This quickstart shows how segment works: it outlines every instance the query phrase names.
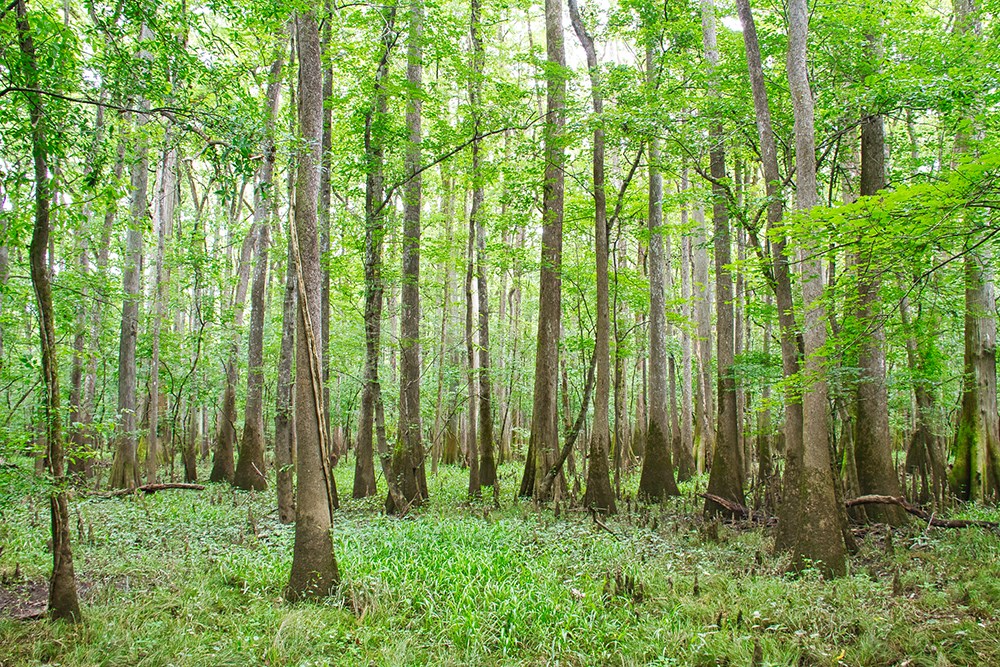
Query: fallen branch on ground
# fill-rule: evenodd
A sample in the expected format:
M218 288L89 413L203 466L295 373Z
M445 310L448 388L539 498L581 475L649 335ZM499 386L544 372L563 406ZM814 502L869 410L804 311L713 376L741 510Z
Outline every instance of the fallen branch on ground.
M932 526L946 528L962 528L967 527L1000 528L1000 523L980 520L940 519L900 497L877 495L867 495L845 501L845 506L851 507L868 504L890 504L902 507L905 511L926 521Z
M185 483L164 483L162 484L149 484L137 487L133 489L121 489L92 495L103 498L110 498L131 495L140 492L147 494L151 494L163 490L171 489L194 490L205 490L205 485Z

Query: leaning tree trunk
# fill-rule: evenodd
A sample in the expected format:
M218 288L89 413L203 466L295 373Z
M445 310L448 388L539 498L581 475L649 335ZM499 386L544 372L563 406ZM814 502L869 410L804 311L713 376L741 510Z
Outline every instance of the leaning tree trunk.
M578 38L585 49L590 76L593 110L598 123L594 131L593 177L595 212L595 248L597 291L597 316L595 346L596 368L596 394L587 473L587 485L583 502L585 506L603 513L616 513L615 497L612 491L609 472L610 429L609 416L610 382L610 327L609 304L609 243L604 166L604 131L599 125L603 111L603 91L594 41L583 23L576 0L569 0L571 21Z
M761 160L768 198L767 223L769 233L781 226L783 215L783 206L780 194L781 180L778 168L777 143L773 132L759 44L754 21L748 0L737 0L738 13L744 28L743 34L754 103L756 122L761 150ZM775 297L778 313L783 376L787 381L797 376L799 368L799 349L797 329L793 307L790 270L785 251L785 237L776 232L771 244L771 263L768 274ZM802 451L802 404L796 391L790 391L785 395L784 426L785 451L791 453ZM792 516L789 521L779 523L775 546L778 551L790 549L795 536ZM792 497L797 493L797 488L786 486L783 490L783 507L794 514L799 512ZM799 465L797 457L789 455L786 459L786 478L791 469Z
M731 259L731 244L728 209L724 182L727 178L725 160L724 135L721 119L711 129L710 169L712 178L714 237L714 258L716 270L716 312L718 417L715 448L708 487L708 493L742 505L744 501L744 478L738 433L735 369L735 352L732 274L729 267ZM704 48L710 68L710 86L715 89L714 71L718 64L718 56L715 26L715 8L713 0L702 0L702 24ZM714 501L706 499L704 511L707 516L732 515L725 508Z
M299 128L304 148L299 155L294 221L292 233L293 253L300 285L296 345L296 385L297 497L294 550L291 574L284 596L291 600L327 596L339 583L340 577L334 553L331 531L335 497L323 405L320 335L322 273L320 263L317 221L320 151L323 106L321 64L318 24L314 12L298 15L296 32L299 61Z
M539 311L537 335L534 389L529 453L519 495L533 497L538 504L551 499L541 495L547 486L559 497L563 481L551 486L545 484L546 473L553 467L559 447L557 392L559 369L559 343L561 327L561 272L564 195L564 139L566 84L561 0L545 0L546 49L549 66L546 70L547 94L544 134L545 166L543 188L543 222L541 255Z
M51 618L72 621L81 620L71 548L68 500L66 488L61 426L57 345L51 289L51 271L46 256L50 238L50 221L51 183L49 174L47 125L41 95L36 92L27 92L32 132L31 136L35 183L35 210L33 232L29 250L30 274L39 314L39 328L45 398L44 426L47 446L46 458L53 482L50 504L53 568L49 584L48 607ZM33 90L39 87L36 52L24 0L16 0L16 27L27 87Z
M234 475L233 486L246 490L264 490L268 487L264 456L263 383L264 379L263 356L263 338L270 229L269 222L274 206L273 195L273 176L276 151L273 138L274 124L278 109L283 61L282 55L278 55L271 67L267 92L268 110L264 139L261 147L264 158L258 173L254 205L254 226L257 231L254 254L256 258L251 294L251 310L248 352L248 378L243 437L240 443L238 463Z

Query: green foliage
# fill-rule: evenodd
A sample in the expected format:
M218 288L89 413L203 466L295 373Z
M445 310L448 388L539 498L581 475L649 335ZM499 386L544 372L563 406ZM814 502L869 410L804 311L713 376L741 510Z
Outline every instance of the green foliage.
M465 501L465 474L448 466L430 480L432 503L403 520L380 514L380 498L345 502L335 519L335 544L345 580L338 594L325 603L288 605L280 599L290 563L292 530L275 522L270 494L246 494L215 485L202 492L172 491L126 499L76 498L70 511L84 532L73 536L78 575L83 583L86 623L79 628L0 619L0 650L10 665L128 663L195 665L416 664L687 664L748 663L758 643L766 665L843 661L848 664L884 664L910 660L918 664L989 662L1000 656L995 610L1000 601L998 536L979 530L925 532L922 525L893 535L894 551L877 530L863 540L850 576L831 583L808 573L796 579L782 574L783 562L770 556L770 538L763 532L704 525L687 514L701 506L687 496L667 507L628 512L608 523L616 537L599 528L584 514L566 513L558 520L512 498L519 466L501 468L502 508ZM44 578L46 563L41 489L20 483L3 496L0 570L10 577L16 562L29 580ZM336 468L339 487L349 488L351 465ZM996 512L979 511L978 517L996 519Z

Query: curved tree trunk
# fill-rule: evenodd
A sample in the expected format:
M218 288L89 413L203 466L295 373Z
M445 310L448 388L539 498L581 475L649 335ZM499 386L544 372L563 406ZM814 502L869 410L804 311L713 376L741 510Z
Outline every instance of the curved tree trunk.
M51 182L49 176L47 126L41 95L26 92L32 129L31 137L35 184L35 204L33 232L29 250L30 274L39 314L39 329L45 396L44 426L47 446L46 458L53 481L50 503L53 569L49 584L48 607L51 618L72 621L81 620L70 540L68 499L64 484L65 475L62 442L57 344L51 290L51 274L47 254L50 238ZM19 46L25 67L25 78L29 88L37 89L39 85L36 52L24 0L16 0L16 26Z

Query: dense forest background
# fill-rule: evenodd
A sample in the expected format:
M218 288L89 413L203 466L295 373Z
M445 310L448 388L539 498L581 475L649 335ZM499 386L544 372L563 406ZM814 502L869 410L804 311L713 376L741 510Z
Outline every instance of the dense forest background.
M294 523L291 571L280 591L287 600L320 597L343 587L336 514L366 508L406 518L441 496L487 517L514 497L592 518L603 538L619 537L609 515L654 532L665 517L688 516L717 540L719 520L770 526L782 568L832 577L848 574L873 524L971 529L995 555L988 505L1000 494L1000 419L997 408L995 271L1000 162L997 4L992 1L827 3L669 0L650 2L409 1L405 3L11 1L0 14L0 460L10 481L4 512L27 520L40 493L51 507L49 608L55 617L81 619L71 542L90 542L79 510L97 497L132 491L183 493L208 480L213 505L227 485L250 492L248 522ZM641 603L643 585L619 570L604 581Z

